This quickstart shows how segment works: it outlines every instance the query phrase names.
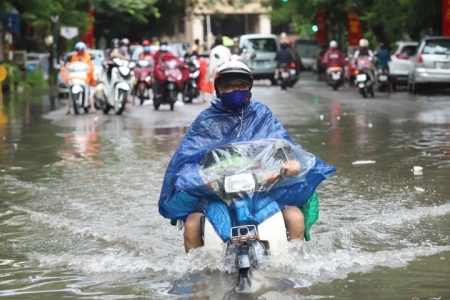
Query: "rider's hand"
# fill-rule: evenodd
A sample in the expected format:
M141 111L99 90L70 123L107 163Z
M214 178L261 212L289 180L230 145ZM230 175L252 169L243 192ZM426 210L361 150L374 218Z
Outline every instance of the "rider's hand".
M301 166L299 162L295 160L291 160L287 161L282 164L282 168L284 169L284 176L293 176L299 173L301 168Z

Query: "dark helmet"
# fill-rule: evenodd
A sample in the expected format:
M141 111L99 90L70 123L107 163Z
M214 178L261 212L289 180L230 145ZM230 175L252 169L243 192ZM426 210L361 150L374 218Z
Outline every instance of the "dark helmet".
M110 43L110 47L113 48L118 48L120 44L119 39L117 38L113 38Z
M288 48L288 44L284 42L280 44L282 50L283 48L284 50Z
M232 81L236 80L243 81L249 84L250 86L249 90L251 90L253 83L253 78L252 73L248 66L242 62L233 60L234 61L228 61L222 64L218 69L215 75L214 85L217 97L220 97L220 95L218 87L226 84Z
M221 35L217 35L215 38L215 43L216 47L218 45L223 45L223 39Z
M168 45L168 42L166 40L162 39L162 41L161 39L159 43L160 47L162 45Z

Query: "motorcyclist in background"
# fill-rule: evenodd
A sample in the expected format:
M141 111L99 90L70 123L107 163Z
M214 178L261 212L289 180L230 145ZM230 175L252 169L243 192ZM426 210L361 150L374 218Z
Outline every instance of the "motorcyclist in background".
M331 72L331 68L335 66L338 66L342 68L342 72L341 73L343 79L344 73L344 68L346 63L344 54L338 49L338 44L336 41L332 40L329 44L329 48L325 53L322 59L322 62L326 70L327 75ZM329 76L327 76L327 80L329 79Z
M186 67L186 63L180 58L172 53L168 48L168 42L164 40L160 40L160 49L154 54L155 68L154 75L155 81L153 86L155 98L163 98L163 86L158 79L165 78L164 70L162 64L167 61L174 60L178 62L181 67Z
M124 38L120 40L120 49L121 53L125 55L126 54L130 56L131 57L132 55L130 47L130 42L128 38Z
M277 62L277 66L275 72L274 79L278 79L279 74L281 65L286 64L290 65L293 60L293 58L288 48L289 48L287 43L281 43L281 49L276 53L275 60Z
M131 58L126 49L117 38L115 38L111 40L111 48L107 56L107 60L111 60L114 58L118 58L123 59L130 60Z
M96 111L94 103L93 94L95 91L95 81L93 73L94 73L94 66L92 61L91 56L87 51L87 47L85 43L81 42L77 42L74 47L74 49L76 52L71 58L70 63L80 61L88 64L90 68L88 76L88 81L89 79L88 86L88 98L90 105L90 109L92 113L95 113ZM66 115L70 114L71 101L70 96L68 102L67 100ZM61 71L65 74L65 68Z
M367 39L360 39L359 44L359 49L355 51L354 57L355 59L355 65L357 69L366 68L370 79L374 84L375 82L375 71L373 65L374 64L366 65L367 58L369 62L372 62L374 57L374 53L369 48L369 43Z
M381 42L380 42L378 46L378 49L374 55L376 59L375 63L377 70L383 69L387 70L389 75L389 61L391 61L390 57L390 53L385 44ZM388 75L389 86L389 90L392 92L393 89L391 81L389 76Z
M139 57L139 59L144 59L142 60L148 59L154 60L154 56L151 52L150 48L151 44L149 40L143 40L142 44L143 50L140 54Z

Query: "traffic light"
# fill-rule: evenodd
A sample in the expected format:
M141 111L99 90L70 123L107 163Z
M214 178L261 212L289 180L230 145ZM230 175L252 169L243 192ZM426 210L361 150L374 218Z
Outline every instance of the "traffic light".
M314 32L317 32L319 28L317 28L319 27L315 24L311 26L311 30Z

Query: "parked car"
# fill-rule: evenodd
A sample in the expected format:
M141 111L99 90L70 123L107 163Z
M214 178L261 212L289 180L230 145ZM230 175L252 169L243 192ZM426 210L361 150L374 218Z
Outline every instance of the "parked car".
M275 55L281 47L276 35L270 34L246 34L239 37L239 46L243 51L241 61L248 65L252 71L254 79L270 79L273 85L278 84L274 78L276 66Z
M404 84L406 85L408 81L408 75L413 66L413 61L412 59L417 50L419 43L412 41L397 41L391 53L391 60L389 63L389 72L394 91L398 85Z
M103 67L102 63L105 59L104 51L102 50L88 49L87 51L91 56L94 66L94 79L97 81L101 76L103 72ZM69 94L69 87L63 79L59 71L57 78L57 84L58 94L60 99L64 98L68 98ZM65 63L70 62L71 58L75 53L75 51L67 53L63 59Z

